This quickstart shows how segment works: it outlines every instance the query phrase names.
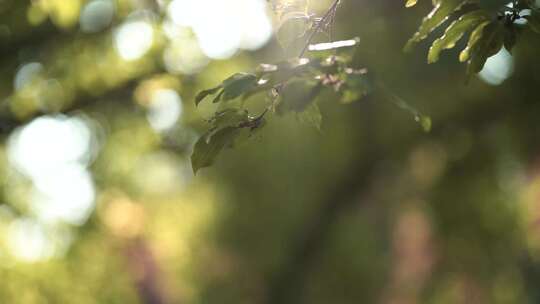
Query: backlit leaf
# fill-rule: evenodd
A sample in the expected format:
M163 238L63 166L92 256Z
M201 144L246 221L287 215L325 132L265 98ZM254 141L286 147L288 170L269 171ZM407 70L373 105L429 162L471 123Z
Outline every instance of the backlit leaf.
M467 71L467 77L469 77L473 74L480 72L488 58L494 55L502 48L504 41L504 28L502 24L496 21L493 21L481 28L481 32L477 35L478 37L476 41L472 46L468 47L468 55L469 59Z
M430 117L428 116L422 115L418 115L420 116L416 116L415 119L422 127L422 129L426 132L430 132L432 127L432 121Z
M248 122L249 118L247 111L243 110L235 109L227 109L222 111L217 112L209 121L211 128L205 136L208 143L211 140L212 136L221 130L230 127L239 128L242 124Z
M213 100L212 103L216 103L220 101L224 93L224 92L222 89L219 93L219 94L216 95Z
M484 12L480 10L478 10L465 14L448 26L443 36L435 40L433 44L430 48L428 56L428 63L433 63L438 61L441 52L446 49L450 49L454 47L457 42L462 38L465 33L473 29L488 18Z
M234 140L240 133L240 129L230 127L228 128L222 129L213 135L209 141L206 140L207 137L206 134L201 137L194 146L194 150L191 159L192 167L195 174L196 172L202 168L212 165L214 161L221 151L226 147L232 144Z
M405 47L405 51L410 51L415 45L417 43L424 39L434 30L447 20L450 15L451 14L458 9L468 1L464 0L444 0L436 3L432 11L424 18L422 23L419 29L407 43Z
M217 87L201 91L202 92L198 93L195 99L195 104L197 105L204 100L207 96L212 95L218 92L222 87L222 85L217 86Z
M485 21L480 24L474 29L469 38L469 40L465 49L460 53L459 58L460 62L465 62L469 60L474 49L477 43L481 40L483 33L483 29L490 23L489 21Z
M299 52L303 48L304 40L306 39L302 39L306 34L309 29L309 17L304 13L293 13L287 15L280 24L278 29L276 35L277 40L283 49L286 53L295 54Z
M243 94L248 92L256 87L258 79L256 75L251 74L247 73L237 73L223 81L223 94L221 100L225 101L233 99L238 97Z
M417 4L417 0L407 0L405 6L407 7L411 7Z

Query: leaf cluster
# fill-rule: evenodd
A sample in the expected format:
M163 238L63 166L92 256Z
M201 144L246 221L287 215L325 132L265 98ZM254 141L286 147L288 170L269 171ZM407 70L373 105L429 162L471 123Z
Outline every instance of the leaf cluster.
M240 135L242 130L246 130L250 133L265 125L265 117L269 114L284 115L288 113L294 113L299 121L320 129L322 121L322 117L316 99L326 91L336 95L342 104L347 104L360 100L372 90L373 82L367 69L351 66L351 55L334 53L341 49L348 49L356 47L359 43L359 39L348 40L329 43L310 45L308 49L315 55L310 58L298 58L271 64L260 64L253 73L237 73L229 77L217 86L200 92L195 99L196 106L207 99L211 99L213 103L219 103L222 110L217 111L212 118L208 119L209 128L195 145L192 157L192 167L195 172L202 168L210 166L221 151L232 144ZM266 99L266 109L262 114L253 116L245 109L236 109L230 101L235 100L245 101L257 94L265 95Z
M511 52L519 38L520 33L525 26L536 32L540 32L540 13L531 0L516 0L508 5L508 1L484 0L432 0L433 8L423 20L417 32L410 38L405 47L406 52L412 50L417 43L427 38L432 32L441 27L445 28L444 34L433 41L427 57L428 63L438 62L442 51L454 48L463 37L468 37L468 42L459 55L459 61L467 63L467 78L476 73L480 72L484 66L488 58L499 52L503 46ZM407 0L404 5L411 8L417 4L417 0ZM528 21L523 25L517 20L525 19Z

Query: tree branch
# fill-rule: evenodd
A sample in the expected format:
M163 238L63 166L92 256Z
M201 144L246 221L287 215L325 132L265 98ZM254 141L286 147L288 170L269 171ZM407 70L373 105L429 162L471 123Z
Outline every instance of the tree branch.
M333 15L334 15L337 8L340 2L340 0L335 0L333 3L323 16L320 21L317 25L313 30L308 38L304 47L300 53L298 57L302 58L317 33L322 29L323 25L327 20L329 18Z

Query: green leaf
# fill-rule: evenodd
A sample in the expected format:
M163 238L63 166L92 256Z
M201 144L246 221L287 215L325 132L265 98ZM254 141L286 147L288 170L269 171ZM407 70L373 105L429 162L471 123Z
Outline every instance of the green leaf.
M223 100L224 101L230 100L238 97L248 92L257 87L258 78L255 74L241 73L236 73L223 81L219 86L206 90L200 92L196 97L195 102L197 106L207 96L216 94L219 90L219 92L213 100L213 104Z
M204 90L198 93L195 99L195 102L196 106L206 98L207 96L212 95L218 92L222 87L222 85L220 85L216 87L210 89Z
M305 13L298 12L294 13L290 13L285 16L279 26L276 36L277 40L281 46L287 53L296 54L303 48L303 44L305 43L305 39L300 39L305 36L309 28L309 17Z
M244 110L232 109L225 109L225 110L214 113L216 114L208 121L211 125L211 129L207 132L205 136L207 142L211 141L212 136L217 133L221 130L230 127L239 128L245 123L249 121L249 117L248 112Z
M483 33L483 29L490 23L489 21L485 21L480 24L474 29L469 38L468 44L467 45L465 49L460 53L459 58L460 62L465 62L469 60L474 49L477 43L481 40Z
M405 4L406 7L408 8L416 5L417 4L417 0L407 0Z
M482 27L480 32L477 35L476 42L472 45L467 47L467 56L463 56L470 58L468 62L467 73L468 79L473 74L480 72L488 58L494 55L502 48L504 41L504 28L502 24L496 21L493 21Z
M212 165L215 159L224 148L232 144L234 140L240 133L240 129L232 127L228 127L220 130L213 135L209 141L206 140L206 134L201 137L194 146L194 150L191 159L192 167L195 174L201 169Z
M255 117L250 116L246 110L234 109L226 109L222 111L216 112L214 116L207 121L212 125L206 133L201 136L195 145L193 153L191 157L193 169L195 173L200 169L212 165L214 160L224 147L232 146L233 142L243 138L246 138L251 136L265 125L265 117L266 111Z
M432 121L430 117L428 116L423 115L419 115L415 117L415 119L422 127L425 132L430 132L432 127Z
M465 33L473 29L488 18L484 11L478 10L466 14L462 16L449 25L444 34L444 35L434 41L434 42L430 48L428 56L428 63L433 63L439 60L440 54L443 50L448 49L455 47L456 43L463 37Z
M468 1L466 0L441 0L436 3L432 11L424 18L422 23L419 29L407 43L405 47L405 51L411 51L415 44L426 38L431 32L437 28L448 19L450 15L457 10L464 4Z
M305 108L302 112L298 112L296 115L298 121L307 125L315 127L316 129L320 131L321 129L322 119L322 115L319 106L315 103L311 103L310 105Z
M225 101L233 99L238 97L245 93L246 93L253 89L257 86L258 78L255 74L241 73L237 73L223 81L223 94L221 100Z
M222 90L219 92L220 93L216 95L213 100L212 103L216 103L220 101L224 93L224 90Z

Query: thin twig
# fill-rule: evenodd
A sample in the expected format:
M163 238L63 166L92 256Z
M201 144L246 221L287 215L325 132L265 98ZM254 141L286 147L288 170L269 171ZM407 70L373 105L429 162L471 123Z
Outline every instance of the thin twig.
M323 25L326 21L335 11L340 2L340 0L335 0L334 2L326 12L323 16L319 23L318 23L316 28L312 31L304 47L300 53L298 57L302 58L306 51L308 50L309 46L317 33L320 31Z

